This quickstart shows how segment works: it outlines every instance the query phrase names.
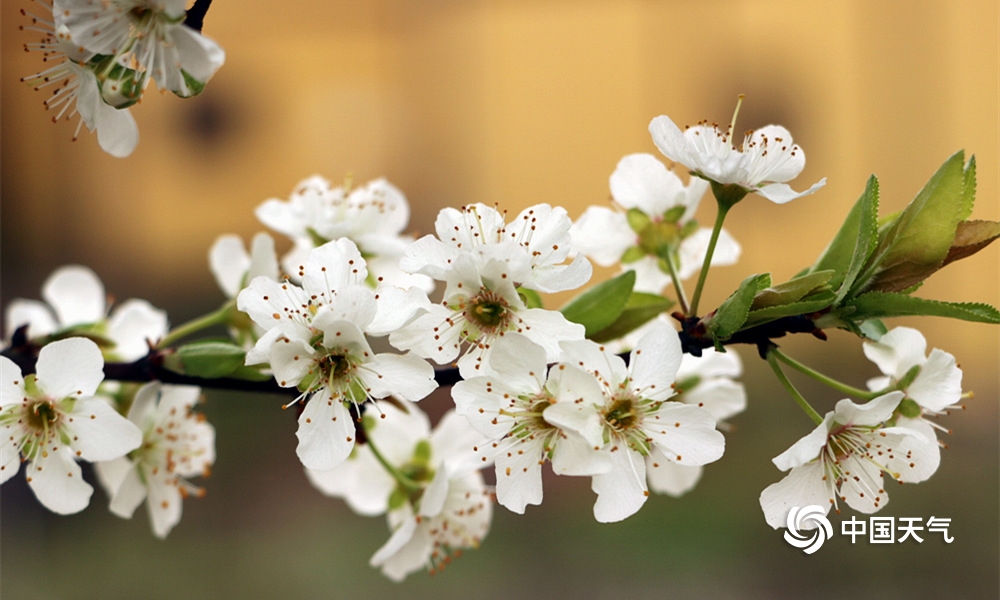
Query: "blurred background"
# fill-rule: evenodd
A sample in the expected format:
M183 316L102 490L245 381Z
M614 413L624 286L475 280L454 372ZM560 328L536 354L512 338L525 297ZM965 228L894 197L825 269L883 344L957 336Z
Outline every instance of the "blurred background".
M72 144L73 124L49 124L42 98L18 78L41 70L40 56L21 50L35 35L18 30L27 0L4 1L2 19L0 305L16 297L36 298L48 273L67 262L91 266L117 298L143 297L168 310L174 325L206 312L223 301L207 268L207 251L218 234L262 231L252 210L269 197L286 198L298 181L312 174L361 182L383 175L403 190L413 206L412 231L429 233L438 209L474 202L496 203L513 212L540 201L564 205L573 217L609 198L607 179L623 154L656 151L646 130L651 117L664 113L680 124L707 120L729 123L738 93L746 93L737 128L783 123L807 153L808 166L792 187L802 190L824 175L829 182L819 193L780 207L752 196L731 212L726 225L745 248L741 264L712 272L702 306L715 306L749 273L768 271L785 280L819 255L872 172L881 179L882 214L902 208L948 156L961 148L978 158L978 201L972 218L998 220L999 13L997 0L845 1L476 0L275 2L216 0L203 30L225 48L228 60L201 96L187 101L150 92L133 110L142 138L134 155L121 161L105 155L86 131ZM143 508L131 522L112 517L99 490L84 513L63 518L44 511L18 475L2 487L2 589L4 598L434 597L719 598L997 598L1000 559L998 465L998 328L927 318L892 322L921 328L930 344L955 354L975 395L963 411L940 420L952 432L938 473L926 483L890 488L891 502L879 516L952 518L952 545L929 533L922 544L875 545L842 537L835 517L836 536L812 557L793 548L765 524L757 500L760 490L783 476L769 461L812 427L750 349L737 349L746 362L750 407L727 435L727 453L685 498L653 497L638 514L621 524L598 525L591 516L593 495L584 479L547 479L545 503L520 518L499 507L486 543L434 578L419 572L398 586L366 566L369 557L389 536L383 520L359 517L309 487L294 453L295 418L270 397L212 394L204 408L218 433L218 459L204 499L186 501L183 520L164 543L153 538ZM998 251L995 246L934 276L917 295L944 300L1000 303ZM858 385L876 373L851 335L835 332L828 342L790 338L782 347L801 360ZM819 411L829 410L840 396L800 382ZM714 203L706 201L699 216L710 225ZM443 408L449 400L441 395L424 401Z

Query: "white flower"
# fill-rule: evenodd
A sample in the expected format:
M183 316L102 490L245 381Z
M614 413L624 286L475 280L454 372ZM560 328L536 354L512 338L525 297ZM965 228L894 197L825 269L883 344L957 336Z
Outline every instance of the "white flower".
M622 270L630 269L636 272L635 290L659 294L670 283L669 268L665 261L669 257L680 280L694 275L703 264L712 230L697 227L694 215L701 198L709 185L704 179L692 178L687 186L658 160L650 154L634 154L622 158L610 179L613 201L627 212L614 211L603 207L589 207L571 228L574 246L603 267L621 263ZM722 230L711 263L715 266L731 265L737 261L741 248L726 230Z
M104 287L97 275L89 268L77 265L67 265L59 268L48 277L42 286L42 296L46 302L16 299L9 304L6 316L7 335L22 326L27 324L29 337L37 338L68 329L95 334L111 342L112 347L105 351L105 358L126 361L136 360L148 354L150 342L156 342L168 332L167 314L143 300L131 299L116 305L108 316L107 299Z
M860 406L848 399L842 399L815 429L772 460L781 471L791 471L784 479L767 487L759 497L767 523L776 529L785 525L788 511L795 506L819 505L826 508L835 507L842 501L861 513L873 513L881 509L889 500L887 491L883 487L883 473L900 482L916 483L927 479L936 471L939 461L935 441L911 429L887 425L903 397L903 392L893 391Z
M715 428L715 418L704 408L669 400L675 394L674 381L682 356L678 335L666 322L659 321L638 343L630 358L628 368L621 358L590 342L565 342L563 346L568 364L578 365L596 378L602 389L602 394L581 396L576 402L558 402L547 409L543 418L559 427L575 430L611 457L613 468L608 472L592 476L592 489L599 495L593 511L597 520L603 522L619 521L635 513L644 503L647 496L647 462L653 470L668 462L684 465L702 465L719 459L724 452L724 438Z
M413 275L400 270L399 262L412 238L401 234L409 222L409 206L401 191L384 179L376 179L359 188L332 187L329 181L319 176L313 176L300 182L287 202L274 198L266 201L256 209L257 218L268 227L291 238L296 246L282 259L287 272L294 274L297 266L303 262L311 249L328 241L346 237L356 244L365 258L372 279L369 283L379 283L407 288L415 286L427 292L433 290L433 282L425 275Z
M542 292L554 292L574 289L589 281L593 269L586 259L578 255L568 264L563 264L572 250L571 221L563 208L540 204L524 209L509 224L505 222L505 213L481 204L474 204L461 209L445 208L439 212L435 225L437 237L429 235L418 240L409 247L401 263L402 268L408 272L424 274L438 280L449 281L451 268L459 256L473 256L481 269L490 260L502 260L510 264L508 274L517 286Z
M349 239L340 239L314 249L298 273L303 287L287 282L281 283L266 277L257 277L237 296L237 306L266 331L246 357L246 365L268 363L281 387L297 387L303 393L296 401L308 399L299 421L297 454L308 469L330 470L348 457L354 444L355 428L345 403L361 404L368 400L395 395L410 400L419 400L436 388L432 366L415 356L373 352L365 334L377 326L378 301L375 293L363 283L367 275L365 262L355 245ZM390 320L406 310L389 306Z
M592 475L609 470L611 463L608 455L594 451L590 443L575 431L567 431L553 425L544 419L547 409L558 402L574 402L579 396L594 396L602 393L597 381L589 374L571 365L562 364L548 370L545 350L520 334L512 333L505 336L497 342L490 357L487 375L461 381L452 388L457 413L466 417L475 429L491 440L496 472L496 494L498 502L512 511L523 514L527 504L539 505L542 500L542 465L549 459L556 474L577 475Z
M24 45L26 49L42 52L45 62L52 65L44 70L21 79L40 89L53 85L60 85L44 102L47 109L59 111L52 117L53 122L79 115L79 119L73 139L77 139L80 129L85 124L90 132L96 131L101 149L115 157L125 157L131 154L138 142L138 130L134 119L127 108L117 109L105 103L102 98L98 78L88 62L95 54L91 51L82 50L72 41L69 29L64 26L56 26L50 14L42 16L32 16L32 25L26 28L44 34L41 42ZM51 11L51 7L39 2L47 11Z
M515 286L515 273L526 271L524 257L512 244L502 246L495 246L494 257L484 260L469 253L462 253L449 260L450 269L447 273L447 285L442 303L438 305L426 305L426 312L390 335L390 342L397 348L410 350L443 365L456 359L460 374L465 378L480 374L494 343L509 332L521 333L544 348L549 361L558 360L560 354L559 341L583 339L584 326L569 321L557 311L526 307Z
M186 477L207 476L215 458L215 429L191 410L200 397L200 388L189 386L168 386L155 382L144 386L137 392L127 418L142 431L142 445L126 456L94 465L100 480L111 497L110 510L120 517L131 518L136 509L145 499L154 533L164 539L181 518L182 499L192 494L201 497L203 490L186 481Z
M492 505L490 495L478 470L481 465L474 449L487 441L462 417L450 411L442 418L429 439L417 440L407 463L395 465L402 473L409 474L410 486L401 490L390 503L388 517L389 527L393 532L389 539L371 558L370 565L381 568L384 575L398 582L414 571L426 568L433 573L443 568L464 549L477 548L487 533L492 519Z
M114 57L108 66L120 65L136 70L134 81L141 86L148 82L147 75L153 79L161 89L170 90L182 98L200 93L205 84L225 62L225 53L215 42L183 24L187 0L54 0L56 24L67 27L75 44L93 53ZM100 79L109 73L98 73Z
M276 280L280 275L273 238L265 233L258 233L253 237L250 254L245 249L242 240L236 235L221 235L215 242L209 252L210 268L219 286L228 298L234 298L252 280L258 276L266 276Z
M716 124L710 126L705 122L687 128L683 133L668 116L658 116L651 121L649 129L655 144L666 157L686 167L694 174L717 184L742 188L743 194L754 192L773 202L781 204L812 193L825 185L825 177L804 192L795 192L785 183L799 175L805 165L805 156L801 148L793 143L791 134L783 126L769 125L745 135L740 149L735 147L732 126L723 133Z
M105 400L93 397L103 378L103 359L96 343L84 338L71 338L50 343L41 349L36 365L37 374L23 377L20 368L8 358L0 356L0 484L17 473L21 460L27 462L25 478L41 503L54 512L65 514L78 512L87 506L93 490L83 479L76 458L97 461L114 459L138 447L143 439L138 428L113 410Z

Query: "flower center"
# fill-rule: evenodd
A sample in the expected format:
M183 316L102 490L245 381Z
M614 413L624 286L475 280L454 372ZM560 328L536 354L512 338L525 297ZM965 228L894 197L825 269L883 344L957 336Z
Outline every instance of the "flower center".
M605 420L614 431L621 433L633 428L637 423L638 419L638 415L635 409L634 400L630 397L615 398L603 414Z
M679 227L676 223L665 221L650 221L638 235L639 246L646 254L659 257L663 256L678 244L680 235Z
M511 314L507 302L497 294L489 290L485 290L474 298L465 311L466 319L477 326L483 332L493 332L503 328L509 320Z
M61 417L61 413L56 407L54 402L48 398L41 400L36 400L26 413L27 426L34 431L47 431L56 429Z

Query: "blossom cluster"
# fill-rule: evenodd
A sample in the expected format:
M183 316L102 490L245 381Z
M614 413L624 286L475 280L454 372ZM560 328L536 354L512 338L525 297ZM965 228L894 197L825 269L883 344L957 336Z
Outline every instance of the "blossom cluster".
M213 428L194 411L201 389L155 381L141 386L103 379L105 360L167 370L191 378L246 378L287 390L298 419L296 453L312 486L366 516L385 515L390 535L369 562L395 581L418 569L440 570L465 549L479 547L491 525L494 501L517 514L542 503L545 465L557 476L589 477L596 499L592 512L599 523L622 521L641 509L651 492L679 496L693 490L707 465L723 457L730 420L747 407L740 357L726 348L743 323L833 312L834 269L815 269L784 285L753 278L719 308L699 316L696 306L709 267L736 263L742 248L721 225L727 211L752 192L779 204L816 192L823 180L800 194L787 185L804 167L804 154L784 128L772 125L747 134L738 149L730 132L702 123L683 132L665 115L649 124L653 140L665 157L688 169L687 182L649 153L625 156L609 178L614 208L590 207L574 222L564 208L538 203L511 217L500 208L476 204L440 210L432 235L408 236L409 207L402 192L384 179L338 186L317 175L300 182L288 199L268 199L255 210L258 219L291 246L280 258L274 237L257 233L247 250L238 236L222 235L209 251L209 265L226 300L214 314L170 330L164 313L136 299L109 307L100 279L84 266L61 267L43 284L41 301L15 300L6 308L7 343L19 353L38 350L35 362L1 358L2 481L12 478L23 461L29 484L42 504L58 513L75 513L88 505L92 491L77 461L91 461L114 514L129 518L145 500L155 535L163 537L179 522L183 497L204 493L188 479L207 475L215 459ZM882 331L869 326L862 350L881 372L864 390L833 382L833 388L851 394L823 416L787 384L816 427L772 461L787 476L762 490L760 503L767 524L781 528L792 508L814 504L873 513L889 502L883 478L915 484L933 475L941 459L936 418L961 404L961 374L952 355L928 346L919 331L902 327ZM99 38L91 57L64 63L95 75L101 53L183 95L193 85L191 72L167 70L162 56L149 63L181 16L172 2L138 10L129 2L75 3L65 0L51 34ZM623 275L585 291L559 311L544 307L549 294L580 290L592 277L591 262L621 266ZM828 383L830 379L786 357L768 336L749 338L784 383L781 362ZM434 427L420 404L447 381L453 405ZM712 229L699 227L695 211L710 188L721 215ZM122 38L113 19L94 36L106 10L118 15L146 28L139 38ZM230 339L177 344L195 331L222 325ZM669 283L678 297L680 332L662 314L670 304L662 294ZM211 50L211 43L182 28L173 45ZM682 285L698 273L694 301L688 304Z
M132 154L138 142L138 128L128 109L139 101L150 82L183 98L198 95L225 60L225 53L215 42L185 24L186 0L50 0L36 0L42 14L30 14L31 24L22 28L41 34L39 41L25 44L25 49L41 52L48 68L21 79L40 89L56 85L54 93L45 100L46 108L57 111L52 121L79 116L74 139L84 124L91 132L96 131L101 149L115 157L124 157Z

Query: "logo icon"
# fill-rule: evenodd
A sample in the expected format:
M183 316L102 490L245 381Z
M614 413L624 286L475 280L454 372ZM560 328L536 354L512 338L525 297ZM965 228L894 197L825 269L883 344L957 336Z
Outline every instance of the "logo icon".
M803 507L793 507L789 512L786 523L787 528L784 537L789 544L809 554L816 552L828 538L832 537L833 533L832 525L826 517L826 512L823 507L816 505L810 505ZM805 532L800 531L807 523L815 523L811 527L805 528Z

